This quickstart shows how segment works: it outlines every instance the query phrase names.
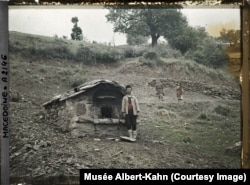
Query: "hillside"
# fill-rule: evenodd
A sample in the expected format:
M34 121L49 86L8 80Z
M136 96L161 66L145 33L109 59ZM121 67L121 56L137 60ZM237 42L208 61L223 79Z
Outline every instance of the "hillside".
M54 38L24 34L10 31L10 83L11 95L10 110L11 114L10 175L14 177L38 177L42 179L49 176L59 177L78 176L78 169L85 168L240 168L240 149L230 147L241 140L240 103L240 84L227 72L211 70L192 61L187 61L182 58L162 58L162 63L152 64L141 62L140 57L126 58L114 64L98 64L85 65L59 53L66 53L70 50L73 57L80 43L66 40L59 41ZM114 80L123 85L132 84L141 106L140 122L138 126L138 139L136 143L123 142L116 138L75 137L69 132L64 132L54 124L46 122L44 109L41 105L55 96L61 94L78 84L95 79L105 79ZM163 101L159 101L155 95L155 79L160 79L165 88L165 95ZM177 81L184 81L184 101L179 104L175 96L175 86ZM46 48L50 48L49 55L42 53ZM57 49L62 47L66 50L53 50L53 47ZM95 48L90 43L84 46Z

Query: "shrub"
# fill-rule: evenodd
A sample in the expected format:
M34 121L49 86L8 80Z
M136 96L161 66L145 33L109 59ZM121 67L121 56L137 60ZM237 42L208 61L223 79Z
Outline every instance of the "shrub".
M135 57L135 53L133 48L131 47L127 47L125 48L124 49L124 57L127 58L131 58Z
M158 44L154 49L154 51L156 51L159 57L160 56L166 58L177 58L182 56L181 52L179 50L173 49L170 45L164 44Z
M74 76L70 79L71 87L73 88L78 86L88 81L87 80L85 77L85 76L80 75L76 75Z
M86 46L82 46L77 50L77 54L76 55L77 61L81 62L85 64L102 63L114 63L118 61L119 61L119 53L114 50L110 50L109 47L105 46L102 46L94 44L92 45Z
M156 66L156 62L154 60L150 60L143 57L139 57L139 62L140 62L147 66L151 67L155 67Z
M81 47L77 50L76 59L78 61L82 62L86 64L92 62L95 58L95 54L91 51L89 47L81 46L83 47Z
M186 58L191 59L195 61L200 64L213 68L220 68L224 67L227 63L227 61L228 61L225 53L225 49L223 45L217 42L216 41L215 39L211 38L207 38L203 40L197 50L187 52L185 55Z
M198 118L202 120L208 120L208 119L206 115L207 114L200 114Z
M45 66L40 66L39 71L42 73L46 73L47 71Z
M228 116L230 112L229 108L225 107L223 107L219 105L219 106L216 107L215 110L216 113L224 116Z
M111 63L115 63L119 61L119 54L114 51L107 51L103 53L96 58L98 62L103 63L108 63L106 64Z
M157 52L153 51L148 51L143 55L145 59L154 60L158 59L158 55Z

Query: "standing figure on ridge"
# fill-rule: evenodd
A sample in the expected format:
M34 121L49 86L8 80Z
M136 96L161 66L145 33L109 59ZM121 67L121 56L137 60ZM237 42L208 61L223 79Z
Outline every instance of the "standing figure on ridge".
M183 100L183 87L181 82L177 82L176 93L176 94L178 101L179 102Z

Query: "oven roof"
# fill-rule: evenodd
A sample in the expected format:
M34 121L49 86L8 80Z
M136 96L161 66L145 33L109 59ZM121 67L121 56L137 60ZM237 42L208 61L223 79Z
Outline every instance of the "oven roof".
M122 94L125 94L125 88L117 82L115 81L110 80L106 80L100 79L102 80L95 80L87 82L73 89L71 89L63 94L58 95L54 97L50 100L44 103L43 106L46 107L49 105L56 103L61 102L65 100L69 99L75 96L80 94L85 93L91 89L97 86L97 85L104 84L110 84L115 87L119 89Z

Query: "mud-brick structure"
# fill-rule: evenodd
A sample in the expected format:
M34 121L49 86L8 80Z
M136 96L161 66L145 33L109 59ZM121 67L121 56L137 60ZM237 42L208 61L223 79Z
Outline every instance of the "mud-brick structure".
M95 80L83 84L61 95L56 96L49 101L43 104L46 111L46 118L49 122L54 124L63 130L71 132L74 136L84 136L88 135L97 137L106 136L118 136L126 133L125 121L121 116L121 106L122 98L125 94L125 88L118 83L114 81L106 80Z

